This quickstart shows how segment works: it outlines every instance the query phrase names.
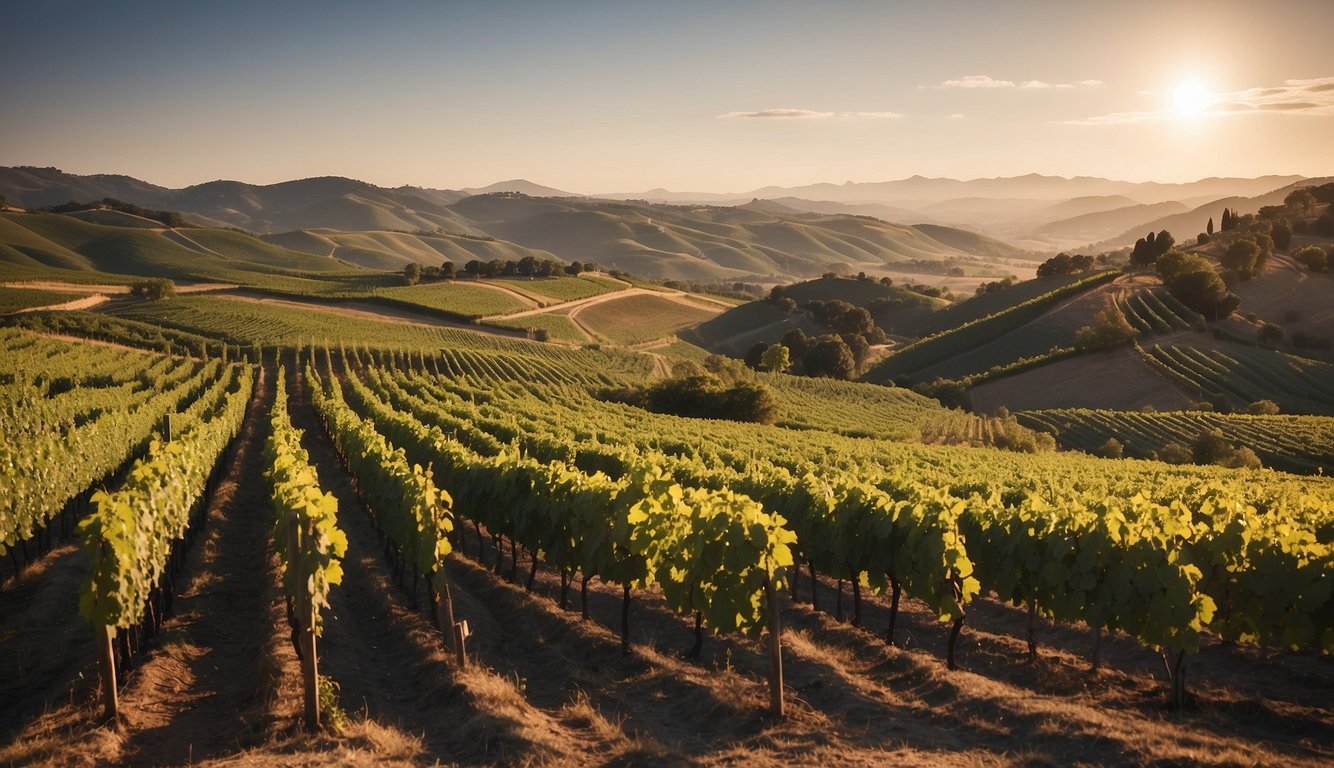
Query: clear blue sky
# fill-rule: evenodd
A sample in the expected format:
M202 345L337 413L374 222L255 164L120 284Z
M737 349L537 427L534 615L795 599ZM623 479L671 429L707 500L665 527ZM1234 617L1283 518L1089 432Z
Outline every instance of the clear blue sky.
M0 164L54 165L75 173L119 172L175 187L224 177L262 183L313 175L346 175L377 183L459 188L519 177L583 193L648 190L743 191L770 184L883 180L913 175L971 177L1039 173L1175 181L1214 175L1334 174L1334 0L1054 2L407 2L6 2L0 5Z

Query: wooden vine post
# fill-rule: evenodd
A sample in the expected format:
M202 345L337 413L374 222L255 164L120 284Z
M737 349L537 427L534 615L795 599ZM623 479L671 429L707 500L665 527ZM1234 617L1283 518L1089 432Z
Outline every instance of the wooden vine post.
M105 717L109 719L115 719L118 715L118 694L116 677L114 643L115 627L100 624L95 627L99 673L102 691Z
M778 601L770 580L766 579L764 584L765 598L768 612L769 656L770 665L769 672L770 710L773 717L784 718L783 676L781 650L781 627Z
M454 651L456 635L454 614L452 598L448 582L442 582L440 590L437 596L438 601L436 607L436 624L442 634L446 650Z
M294 612L301 659L304 694L304 717L308 729L314 731L320 728L320 718L318 684L318 668L316 655L314 606L303 579L293 576L293 581L297 586ZM289 569L300 569L300 526L297 513L289 513L287 521L287 560Z

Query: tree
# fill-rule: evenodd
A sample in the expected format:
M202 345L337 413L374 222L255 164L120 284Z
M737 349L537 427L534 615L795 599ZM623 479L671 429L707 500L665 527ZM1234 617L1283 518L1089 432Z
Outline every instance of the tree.
M1208 268L1208 262L1201 257L1177 251L1169 251L1159 258L1155 265L1155 269L1164 285L1168 285L1179 274L1184 271L1194 263L1198 263Z
M1215 464L1225 458L1233 452L1233 446L1227 440L1220 429L1213 429L1200 434L1192 444L1192 458L1196 464Z
M440 275L442 279L453 280L456 276L456 270L455 265L452 261L448 261L443 262L440 268Z
M1136 332L1119 309L1115 305L1109 296L1105 308L1096 315L1094 324L1080 328L1076 333L1075 345L1077 349L1089 351L1114 348L1128 343L1135 338Z
M788 348L792 359L804 359L810 345L810 339L801 328L794 328L783 335L781 342L784 346Z
M1260 248L1255 241L1247 237L1243 237L1236 240L1229 246L1220 259L1220 263L1225 267L1234 271L1244 279L1249 279L1256 267L1256 263L1260 253Z
M1285 334L1281 327L1272 323L1265 323L1257 333L1257 338L1260 343L1272 345L1282 340Z
M1104 443L1095 450L1095 454L1104 458L1117 459L1123 458L1124 446L1120 441L1113 437L1109 437Z
M763 356L767 350L769 345L762 341L757 341L748 349L743 359L747 367L754 369L760 369Z
M1313 215L1317 200L1309 188L1302 188L1293 191L1285 197L1284 202L1285 207L1294 212L1305 216Z
M578 261L573 261L564 268L565 273L569 275L576 276L580 274L583 270L583 264Z
M422 269L421 265L415 262L411 262L404 267L404 277L408 285L414 285L418 283L422 274Z
M481 274L482 268L482 261L475 259L466 262L464 266L464 272L467 274L476 276Z
M1271 228L1271 236L1275 247L1282 251L1286 251L1290 247L1293 232L1290 223L1287 218L1281 217L1274 222Z
M1312 245L1299 250L1294 256L1295 260L1303 265L1313 272L1324 272L1328 267L1328 257L1325 251L1319 247Z
M812 376L833 378L847 380L852 378L856 371L856 363L852 352L841 337L831 334L819 337L810 346L803 358L803 364L808 374Z
M763 352L758 370L770 372L784 372L790 367L790 355L788 349L781 344L771 344Z
M1201 257L1190 255L1183 261L1179 271L1172 277L1168 285L1170 293L1189 308L1211 319L1216 322L1229 316L1240 304L1240 298L1230 292L1222 279L1209 263Z
M1209 217L1206 229L1206 232L1211 238L1214 233L1214 221L1212 217Z
M1233 226L1233 220L1232 215L1229 209L1225 208L1222 215L1221 224L1221 231L1226 232L1231 230Z

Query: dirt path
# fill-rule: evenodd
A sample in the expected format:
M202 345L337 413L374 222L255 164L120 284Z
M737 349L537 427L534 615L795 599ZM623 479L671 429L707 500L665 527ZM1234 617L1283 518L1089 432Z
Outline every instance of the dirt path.
M273 398L272 376L262 370L239 437L224 459L227 469L210 502L203 537L191 550L173 616L164 624L159 647L129 671L121 699L125 737L119 761L137 764L180 764L233 752L241 745L263 742L270 729L261 683L264 670L263 649L272 630L268 501L261 474L263 442L268 431L266 417Z
M129 285L109 285L70 283L55 281L13 281L0 283L0 287L37 289L61 292L105 294L109 296L129 294L131 289ZM235 284L215 283L176 283L176 293L183 294L228 290L237 288Z
M21 314L45 311L70 311L85 310L103 304L111 299L105 294L95 294L62 303L51 305L25 308L17 310L12 314Z

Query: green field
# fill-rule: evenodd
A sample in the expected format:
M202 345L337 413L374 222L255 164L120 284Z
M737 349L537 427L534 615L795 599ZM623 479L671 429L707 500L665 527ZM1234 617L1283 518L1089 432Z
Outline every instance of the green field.
M711 317L717 313L707 309L690 306L669 299L651 295L637 295L605 301L580 310L578 320L598 335L618 344L638 344L666 337Z
M591 297L618 290L622 290L624 286L591 276L561 276L545 278L495 278L489 281L530 295L547 304L572 301Z
M488 321L487 325L528 331L543 330L548 333L550 339L580 344L590 342L589 337L566 315L546 312L526 316L512 320L503 318Z
M87 294L74 293L35 289L0 287L0 314L7 314L18 310L59 304L81 298Z
M474 285L464 281L447 281L435 283L377 289L373 295L407 308L418 307L439 311L463 319L470 319L484 316L505 314L526 309L530 306L514 296L499 290Z

